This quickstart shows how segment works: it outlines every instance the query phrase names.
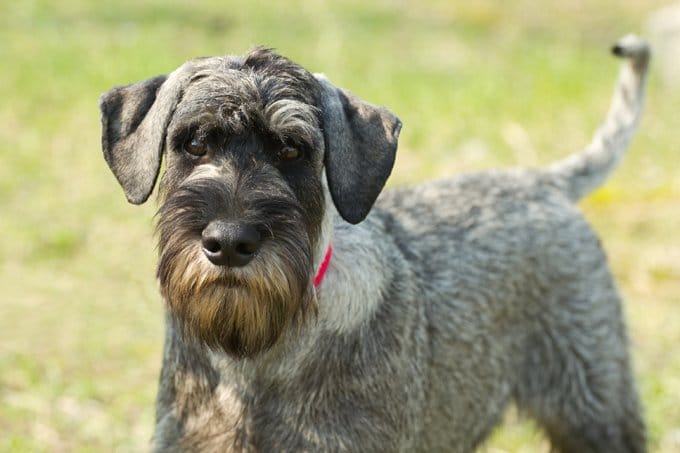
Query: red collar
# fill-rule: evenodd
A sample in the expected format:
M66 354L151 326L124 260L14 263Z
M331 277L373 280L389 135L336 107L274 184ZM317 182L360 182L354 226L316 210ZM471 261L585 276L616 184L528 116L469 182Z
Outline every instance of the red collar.
M333 247L329 243L326 253L313 282L315 288L317 288L321 283L325 275L329 265L333 251Z

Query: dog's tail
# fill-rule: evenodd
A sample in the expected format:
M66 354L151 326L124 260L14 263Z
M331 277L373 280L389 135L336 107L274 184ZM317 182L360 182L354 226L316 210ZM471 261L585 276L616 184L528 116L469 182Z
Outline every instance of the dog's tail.
M649 46L645 41L634 35L627 35L612 47L613 54L625 60L621 69L611 106L604 121L595 134L589 145L582 151L552 164L545 169L551 184L556 185L575 202L602 184L618 163L626 150L638 125L643 106L646 77L651 53Z

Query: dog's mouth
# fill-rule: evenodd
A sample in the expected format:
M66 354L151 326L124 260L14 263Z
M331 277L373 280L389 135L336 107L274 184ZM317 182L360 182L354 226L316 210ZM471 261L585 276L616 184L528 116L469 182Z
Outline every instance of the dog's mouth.
M243 272L238 272L233 270L229 268L223 268L225 269L220 269L219 273L213 280L212 284L227 289L231 288L238 289L244 288L248 286L246 279L242 276L238 274Z

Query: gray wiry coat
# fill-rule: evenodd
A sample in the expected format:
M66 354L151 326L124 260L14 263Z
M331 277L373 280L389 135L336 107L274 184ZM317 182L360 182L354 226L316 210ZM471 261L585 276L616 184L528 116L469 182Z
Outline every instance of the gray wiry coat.
M318 179L291 180L298 191L288 190L277 174L256 159L266 160L250 135L238 142L240 155L257 156L242 165L284 193L282 200L319 219L296 219L308 235L300 244L317 268L330 243L334 253L324 280L303 308L319 307L315 317L291 325L280 336L258 330L264 318L274 327L290 324L267 318L267 304L257 305L248 318L231 317L243 325L195 325L218 345L240 345L243 349L209 348L185 327L221 294L211 289L211 299L175 294L173 276L204 278L232 273L246 281L251 271L217 269L194 254L195 247L182 216L211 213L210 200L220 204L220 194L203 199L197 189L184 198L203 203L174 211L161 208L161 285L169 305L165 349L159 390L154 448L158 451L351 451L355 452L472 451L486 438L511 401L539 422L557 450L573 452L644 452L645 434L630 369L620 301L597 237L573 204L603 182L625 151L640 116L648 51L643 42L629 36L614 51L629 60L624 64L611 110L587 149L541 170L515 170L468 175L385 192L372 204L390 172L400 124L393 115L340 92L322 77L306 80L299 99L287 112L306 104L292 123L304 121L311 140L326 141L325 154L310 164ZM164 146L169 160L165 184L169 199L181 184L214 182L229 191L239 173L234 160L221 166L208 162L192 171L165 140L166 127L174 131L171 115L204 108L214 99L188 65L168 79L152 79L140 88L146 99L142 114L126 115L126 88L113 90L103 98L105 157L132 202L143 202L153 188ZM248 87L268 82L255 69L239 78L229 71L229 82L252 94ZM319 87L323 140L305 98L309 87ZM213 329L234 327L232 336L223 340ZM155 144L150 154L136 152L147 141ZM322 194L324 208L305 192ZM156 116L142 121L148 109ZM175 298L187 296L182 307ZM256 302L242 296L238 303ZM174 234L186 242L173 242Z

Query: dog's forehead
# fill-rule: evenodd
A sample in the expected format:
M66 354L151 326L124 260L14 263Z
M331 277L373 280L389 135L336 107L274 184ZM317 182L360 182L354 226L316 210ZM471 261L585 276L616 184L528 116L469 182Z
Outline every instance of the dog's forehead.
M297 64L267 49L256 49L243 56L208 57L189 61L175 72L189 73L171 125L194 124L202 118L220 121L228 129L240 129L251 126L252 120L259 118L267 123L268 127L288 135L303 135L309 140L313 134L310 128L317 127L317 104L319 85L313 75Z
M269 49L257 48L242 56L207 57L191 60L177 70L192 72L188 85L185 89L184 95L190 97L195 96L200 97L210 95L220 98L225 97L236 100L240 97L245 101L250 101L256 95L264 105L283 99L291 99L312 104L316 103L318 84L313 75L301 66Z
M198 109L216 107L238 106L243 104L262 103L262 99L256 78L253 74L238 69L228 68L208 68L198 70L191 78L182 95L181 104Z

